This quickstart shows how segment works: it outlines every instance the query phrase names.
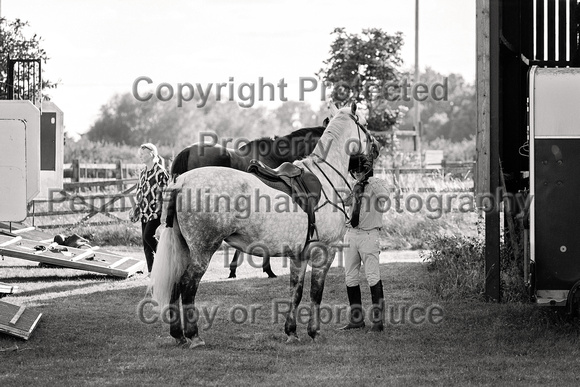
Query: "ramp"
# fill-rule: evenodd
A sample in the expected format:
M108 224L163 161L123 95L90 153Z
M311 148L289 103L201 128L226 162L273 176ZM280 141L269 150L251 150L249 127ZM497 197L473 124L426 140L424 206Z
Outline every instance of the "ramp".
M51 242L52 238L41 241L23 238L21 235L5 232L0 233L0 255L28 260L63 267L100 273L125 278L135 274L135 273L143 271L145 262L136 258L128 257L100 250L97 246L89 249L83 249L61 246Z
M32 309L21 306L14 305L6 302L0 301L0 332L6 333L23 339L28 340L33 331L41 318L42 314Z
M45 232L34 227L30 227L26 226L21 223L17 222L0 222L0 232L8 235L12 235L14 234L22 236L24 238L28 239L41 241L42 240L52 239L54 237L50 234Z

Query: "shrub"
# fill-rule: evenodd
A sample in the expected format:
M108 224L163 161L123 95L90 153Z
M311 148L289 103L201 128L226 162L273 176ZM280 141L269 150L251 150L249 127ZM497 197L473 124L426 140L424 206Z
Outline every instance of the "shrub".
M429 277L426 286L433 294L445 300L484 300L485 272L484 244L482 239L477 237L457 236L442 236L433 238L430 242L430 251L421 252L421 256L428 264ZM516 262L512 257L511 249L503 242L500 247L500 292L502 302L523 302L529 299L528 291L523 281L523 271L521 262Z
M390 211L383 217L383 226L381 234L382 238L382 248L395 250L404 249L426 249L430 248L430 241L435 238L439 238L448 235L459 235L474 234L475 230L470 225L471 214L457 214L449 213L443 214L439 219L431 219L425 213L410 214L406 213L400 214L395 211Z

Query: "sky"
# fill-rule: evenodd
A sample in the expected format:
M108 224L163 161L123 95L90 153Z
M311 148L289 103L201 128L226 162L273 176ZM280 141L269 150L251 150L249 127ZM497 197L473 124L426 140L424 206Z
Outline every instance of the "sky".
M412 69L414 65L415 17L415 0L206 0L114 0L0 0L0 15L10 20L18 18L30 22L26 35L39 34L50 59L43 67L45 79L59 82L58 89L48 91L52 101L64 112L64 129L70 133L86 133L98 117L101 109L116 93L131 93L138 77L148 77L152 83L139 82L137 92L142 95L164 83L170 84L176 93L178 83L198 84L205 89L210 84L225 83L223 98L228 98L229 84L234 86L233 98L238 100L237 88L243 83L258 83L260 78L276 86L282 78L286 84L284 98L298 100L300 88L299 78L314 77L328 57L334 28L343 26L348 33L359 33L365 28L379 28L388 33L402 32L405 43L402 50L405 69ZM430 67L442 74L457 73L473 84L475 78L476 49L475 38L475 2L467 0L419 0L419 69ZM314 91L305 93L305 100L317 107L322 97L321 88L319 84ZM275 107L283 103L277 87L274 101L254 104ZM167 103L178 103L175 95Z

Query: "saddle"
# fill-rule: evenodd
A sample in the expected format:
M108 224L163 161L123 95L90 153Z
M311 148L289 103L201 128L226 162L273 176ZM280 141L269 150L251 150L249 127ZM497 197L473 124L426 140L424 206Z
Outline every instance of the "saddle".
M308 228L306 244L310 242L315 232L317 233L315 222L315 215L314 211L319 201L321 193L321 184L318 178L311 172L304 170L289 162L285 162L275 169L270 167L258 160L252 159L248 167L247 172L252 173L267 185L273 188L281 191L289 195L295 203L299 205L301 209L305 211L308 216Z

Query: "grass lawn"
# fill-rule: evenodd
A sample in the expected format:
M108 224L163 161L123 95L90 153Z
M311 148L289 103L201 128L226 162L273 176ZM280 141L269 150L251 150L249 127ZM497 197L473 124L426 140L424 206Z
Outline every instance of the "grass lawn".
M386 331L381 334L368 333L364 330L345 332L336 330L345 322L345 313L322 326L323 342L313 343L307 335L305 323L298 326L299 342L286 345L283 330L284 319L276 321L272 314L273 300L286 300L289 294L287 274L275 279L260 278L203 282L197 297L198 307L217 311L211 329L205 317L200 319L201 335L207 345L193 350L175 346L168 332L168 326L160 321L150 324L141 321L136 309L146 293L147 279L143 276L123 280L66 269L45 269L34 266L15 265L8 259L0 262L0 281L20 285L20 292L2 300L19 305L30 305L44 314L30 340L24 341L0 333L0 386L56 385L61 386L100 385L206 385L210 386L251 385L336 386L369 385L578 385L580 381L577 363L580 353L578 324L564 320L551 311L526 304L491 304L476 302L443 302L434 298L424 287L428 274L424 263L388 263L380 266L387 304L395 311L387 321ZM332 310L347 304L343 268L331 268L322 302ZM429 306L439 305L444 314L440 324L400 322L400 311L413 305L425 308L416 310L416 317ZM252 305L257 312L254 319L236 323L242 309L249 310ZM370 307L370 294L366 284L363 288L363 303ZM309 281L305 287L304 306L309 302ZM154 316L150 310L146 310L147 318Z

